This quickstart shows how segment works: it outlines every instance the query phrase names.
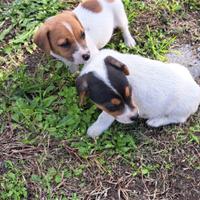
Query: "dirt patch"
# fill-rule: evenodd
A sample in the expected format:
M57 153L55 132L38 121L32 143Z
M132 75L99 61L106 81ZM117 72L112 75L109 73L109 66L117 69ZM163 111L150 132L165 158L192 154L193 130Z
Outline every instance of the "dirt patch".
M12 28L11 30L5 37L2 43L1 42L1 47L3 47L7 45L10 39L13 39L15 36L15 32ZM5 29L10 28L11 24L12 23L8 20L6 20L2 26L0 28L0 32L4 31Z
M35 73L39 66L46 66L44 65L48 63L47 58L48 56L43 52L39 49L37 47L37 50L32 53L33 54L27 53L26 52L25 57L24 62L26 66L27 64L27 71L30 75Z
M97 153L90 156L87 159L80 157L76 149L70 147L67 141L57 141L41 134L37 136L36 144L24 144L20 142L23 138L26 131L21 135L12 131L12 123L9 122L7 128L4 133L0 135L0 156L1 160L0 169L0 173L7 173L4 164L5 160L10 160L17 164L20 168L25 170L24 176L26 180L29 193L29 199L35 199L34 193L41 199L47 195L47 190L43 189L31 179L32 173L41 176L47 173L48 168L55 168L60 170L65 169L74 169L82 165L86 166L81 177L74 176L69 178L64 178L58 187L52 184L52 189L54 193L59 194L64 192L66 196L70 196L74 193L78 194L81 199L96 200L94 199L109 200L120 199L149 200L153 199L158 200L164 199L175 200L200 200L200 170L198 167L200 160L199 154L200 150L200 146L196 143L189 141L187 133L189 125L199 117L199 114L189 120L185 126L176 126L176 130L172 130L171 126L159 129L149 128L144 124L144 120L140 120L137 125L136 129L142 129L145 131L138 135L139 145L131 162L135 165L132 167L121 156L117 155L112 157L106 156L105 158L110 165L111 169L108 169L97 160L101 155ZM124 126L129 133L136 134L133 125L128 127ZM184 134L180 135L177 130L184 130ZM145 174L145 167L148 167L149 172ZM42 158L43 162L38 162Z
M151 8L147 11L141 11L141 12L132 23L131 26L136 34L136 38L138 36L137 35L141 35L145 34L144 29L147 25L152 31L158 29L162 29L164 33L173 37L176 37L176 42L179 44L189 44L194 46L194 48L198 48L200 45L199 46L200 40L200 20L199 22L200 16L200 12L196 11L189 11L185 9L187 8L182 8L185 10L176 13L171 12L166 9L159 8L159 9L155 8L155 1L147 0L149 1L145 1L147 5ZM153 13L152 10L156 10Z
M187 14L183 17L179 17L172 19L171 23L169 25L169 29L171 33L177 35L177 43L182 44L190 44L196 46L195 48L199 47L200 39L200 30L199 25L200 27L200 20L199 22L200 16L200 12L193 12Z

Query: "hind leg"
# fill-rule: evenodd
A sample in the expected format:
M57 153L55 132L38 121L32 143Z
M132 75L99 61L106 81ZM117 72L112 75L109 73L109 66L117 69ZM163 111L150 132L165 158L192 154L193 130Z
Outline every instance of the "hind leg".
M184 123L187 119L187 117L168 117L170 116L167 117L155 118L147 120L147 124L152 127L158 127L170 124L179 123Z
M115 23L116 27L120 28L121 32L122 30L123 37L125 42L128 47L132 47L136 45L136 43L133 37L132 37L128 27L128 21L124 8L123 3L121 1L117 1L114 8L115 19Z

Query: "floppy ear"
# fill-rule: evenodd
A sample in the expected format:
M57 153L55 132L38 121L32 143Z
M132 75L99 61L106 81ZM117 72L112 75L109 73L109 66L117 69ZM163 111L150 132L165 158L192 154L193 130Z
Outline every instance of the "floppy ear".
M84 103L85 96L87 95L88 89L87 74L86 74L82 76L81 76L76 79L76 88L80 98L80 105L82 106Z
M111 56L107 56L104 60L104 61L106 65L107 66L111 66L123 72L125 75L129 75L129 71L127 66L126 65L115 58Z
M44 25L42 25L37 31L34 36L33 41L37 46L47 53L50 53L51 47L50 49L49 33L50 30L49 30L48 26Z

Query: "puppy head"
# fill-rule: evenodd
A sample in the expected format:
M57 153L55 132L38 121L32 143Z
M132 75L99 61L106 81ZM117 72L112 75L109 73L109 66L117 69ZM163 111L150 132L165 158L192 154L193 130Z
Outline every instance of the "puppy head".
M88 96L98 107L111 115L115 117L116 120L122 123L131 123L138 115L138 111L132 97L132 89L126 77L129 73L127 66L122 63L116 59L110 56L107 56L104 61L106 66L108 80L103 81L99 74L97 74L94 72L90 72L81 76L77 78L76 83L77 90L80 97L80 102L83 103L84 96Z
M84 64L90 57L90 53L87 47L84 29L79 21L73 12L69 11L64 11L66 12L61 13L46 20L42 26L38 29L33 39L37 46L47 53L60 57L64 60L72 62L77 65L80 64Z

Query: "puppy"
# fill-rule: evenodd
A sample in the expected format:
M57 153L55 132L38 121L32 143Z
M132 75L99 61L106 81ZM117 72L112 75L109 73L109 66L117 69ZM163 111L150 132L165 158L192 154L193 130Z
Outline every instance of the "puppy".
M97 50L105 46L110 40L114 30L117 26L121 29L126 44L130 47L135 46L135 41L132 37L129 31L128 26L128 22L127 17L125 13L123 4L121 0L86 0L81 3L75 9L71 11L65 11L55 16L51 17L45 21L43 25L39 28L34 37L34 41L38 47L39 47L47 53L62 61L67 65L68 65L71 72L78 70L78 65L86 63L92 56L98 52Z
M152 127L157 127L173 123L182 123L186 121L190 115L197 111L200 101L200 88L194 80L187 68L178 64L173 63L169 64L154 60L149 59L136 55L122 54L112 50L101 50L97 56L87 65L83 69L76 81L76 86L82 102L85 95L87 96L103 111L100 115L95 123L89 128L87 132L89 136L94 137L98 136L104 131L116 120L121 123L128 124L133 122L138 116L147 119L147 124ZM197 74L195 76L200 75L200 70L196 70Z

